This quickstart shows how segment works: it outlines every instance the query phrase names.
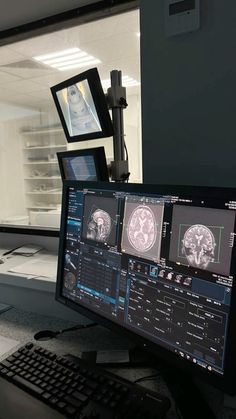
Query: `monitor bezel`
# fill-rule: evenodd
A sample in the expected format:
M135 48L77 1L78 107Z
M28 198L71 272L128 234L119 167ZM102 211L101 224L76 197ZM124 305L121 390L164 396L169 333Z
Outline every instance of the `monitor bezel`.
M92 156L94 160L95 168L97 177L97 181L109 181L109 174L108 169L105 152L105 148L103 146L87 149L73 150L69 150L61 152L57 152L57 157L60 171L61 175L62 181L67 180L71 180L66 178L66 176L63 164L63 160L69 158L73 158L85 156Z
M104 94L99 75L97 68L93 68L88 70L66 80L50 88L54 101L66 138L69 143L109 137L113 135L113 126L109 112L105 94ZM87 133L76 135L71 135L68 130L65 118L62 111L57 95L57 93L66 88L74 84L84 81L84 79L88 81L89 86L96 110L101 127L101 131L96 131L91 133Z
M182 358L171 351L162 347L155 343L98 314L83 306L80 306L78 302L75 303L62 295L63 277L60 273L63 273L64 260L63 256L65 247L65 240L66 224L65 222L67 214L65 206L67 199L69 188L73 188L90 189L97 189L121 191L125 191L134 193L143 193L173 195L173 189L176 195L187 196L197 194L202 197L211 198L220 198L228 200L236 200L236 188L224 188L196 186L165 185L118 183L103 183L71 181L65 181L63 186L62 213L60 233L58 267L55 299L59 302L103 326L121 335L130 339L145 351L150 352L165 362L170 366L176 367L181 372L198 376L199 378L231 395L236 394L236 384L235 380L236 362L235 356L236 346L236 335L235 331L236 321L233 319L236 318L236 283L233 284L229 316L228 331L228 339L226 344L225 363L224 374L221 376L210 372ZM234 267L234 273L236 277L236 248L234 248L232 254L231 268Z

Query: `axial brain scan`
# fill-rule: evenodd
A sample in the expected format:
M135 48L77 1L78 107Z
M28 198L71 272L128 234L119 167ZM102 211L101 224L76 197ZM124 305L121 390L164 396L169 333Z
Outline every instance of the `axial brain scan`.
M128 222L127 229L127 233L128 239L132 247L133 247L139 252L145 252L149 250L154 244L156 240L157 234L157 228L154 215L151 209L144 205L139 205L131 214Z
M186 257L190 265L202 269L206 269L210 262L214 262L216 241L213 234L209 228L203 225L199 224L195 224L188 228L184 235L182 242L182 252Z
M110 234L112 224L110 215L105 211L100 209L96 209L91 215L88 223L87 234L87 238L101 242L106 242Z

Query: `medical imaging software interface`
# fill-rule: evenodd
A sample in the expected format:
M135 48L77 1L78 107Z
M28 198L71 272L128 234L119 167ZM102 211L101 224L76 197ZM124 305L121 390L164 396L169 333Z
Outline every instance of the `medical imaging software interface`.
M67 197L66 230L64 246L64 257L62 295L68 299L108 319L191 362L220 376L224 373L224 357L232 287L234 278L231 272L231 259L234 246L235 218L236 204L226 203L219 199L212 207L206 200L183 199L179 196L162 196L107 190L69 188Z

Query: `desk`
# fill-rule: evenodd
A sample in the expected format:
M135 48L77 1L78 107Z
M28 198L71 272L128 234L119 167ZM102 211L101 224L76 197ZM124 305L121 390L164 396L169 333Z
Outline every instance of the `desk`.
M33 277L26 274L11 272L10 270L18 266L34 260L41 259L47 261L49 257L53 258L53 263L55 263L55 273L57 266L57 260L56 247L48 246L49 250L44 250L37 253L33 256L27 257L19 255L14 255L10 254L2 259L6 261L0 265L0 302L12 305L20 309L24 309L38 313L51 315L62 318L79 322L79 315L68 309L55 301L56 273L54 278L38 277ZM12 249L19 244L27 242L18 239L18 243L14 245L6 240L7 247L0 246L0 256L7 250ZM30 244L29 237L28 240Z
M81 352L90 350L119 349L123 349L130 346L130 342L116 334L100 326L79 331L69 332L47 342L38 343L49 350L54 351L59 355L72 354L76 356L80 356ZM52 329L54 330L67 328L76 324L74 322L28 312L14 308L0 315L0 335L20 341L23 344L33 339L34 333L40 330L47 329ZM212 391L206 390L206 396L217 414L217 419L235 419L236 415L235 411L225 408L222 412L223 399L223 395L218 391L211 388ZM153 382L143 382L142 384L153 390L165 395L172 400L172 405L165 419L177 419L173 401L167 388L161 377L157 377ZM113 372L131 381L155 373L155 371L149 368L127 369L112 369Z

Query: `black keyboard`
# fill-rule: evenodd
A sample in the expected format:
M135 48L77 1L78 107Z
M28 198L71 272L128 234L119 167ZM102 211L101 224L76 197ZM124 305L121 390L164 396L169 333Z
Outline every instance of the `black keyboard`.
M100 368L92 366L78 358L65 358L32 343L28 343L0 363L0 376L14 384L32 395L60 413L59 417L85 419L159 419L164 417L170 406L168 398L134 384ZM14 404L14 393L12 399Z

